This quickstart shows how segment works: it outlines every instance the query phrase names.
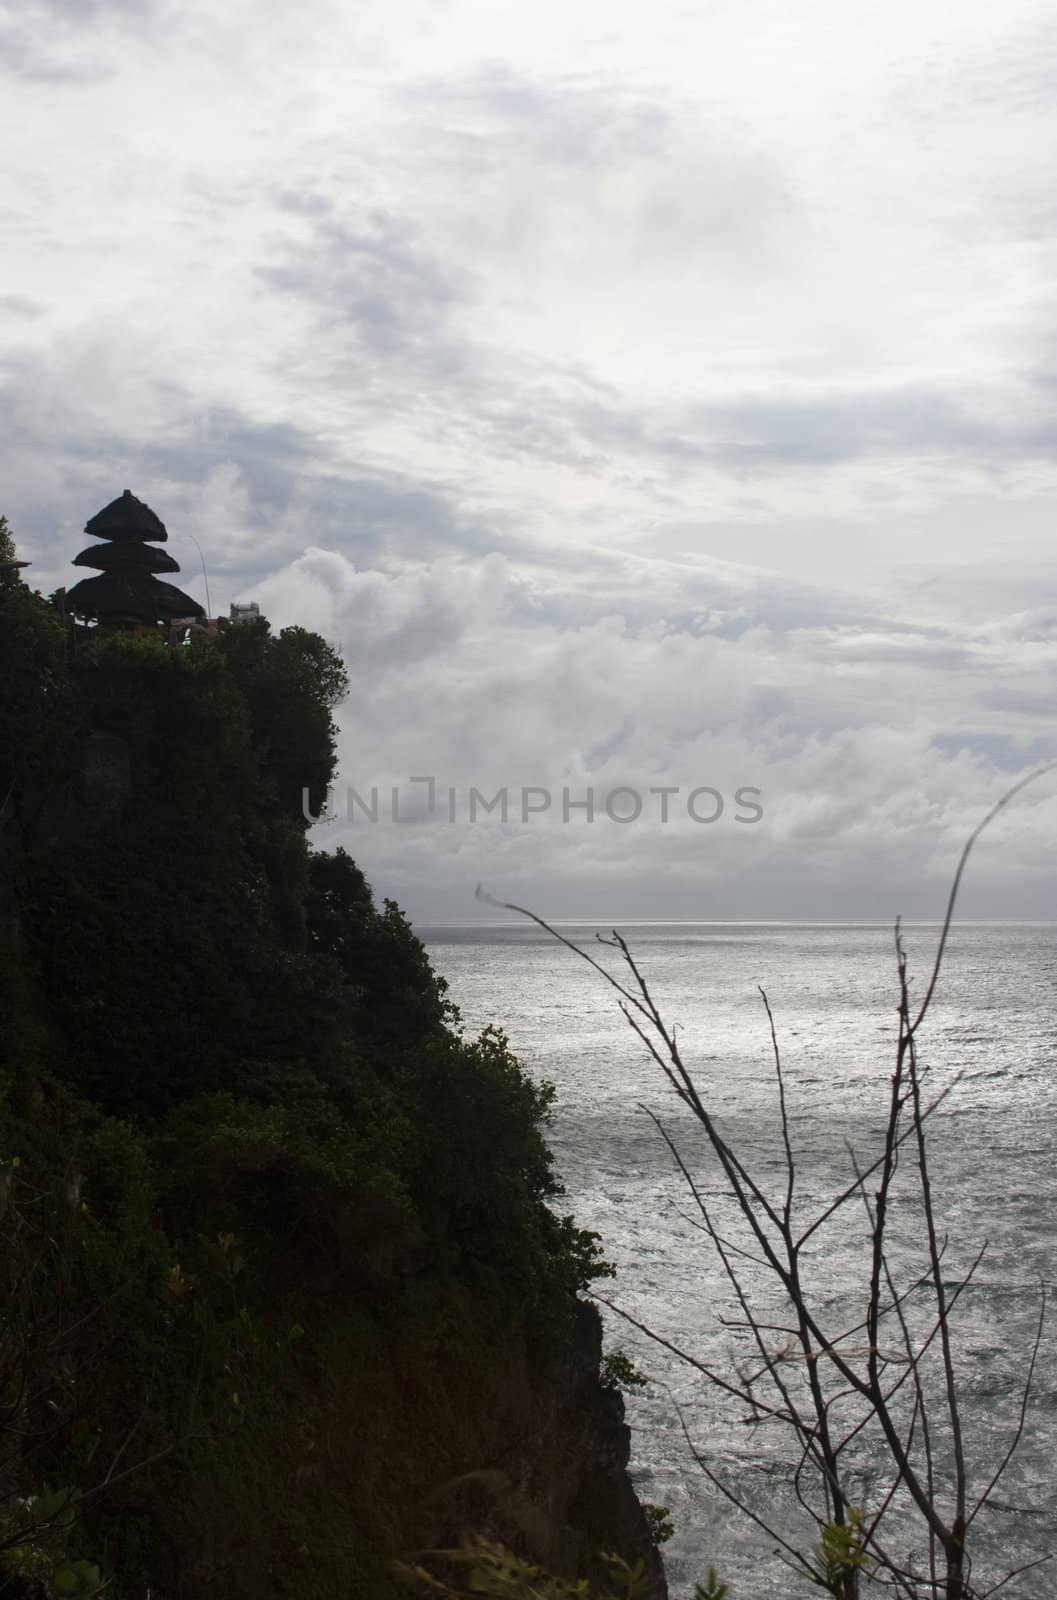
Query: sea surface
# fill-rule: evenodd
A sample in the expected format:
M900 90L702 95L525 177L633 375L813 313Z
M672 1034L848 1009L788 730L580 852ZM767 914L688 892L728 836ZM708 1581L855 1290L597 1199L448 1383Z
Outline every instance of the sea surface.
M618 993L579 956L533 923L418 927L470 1034L498 1022L527 1070L559 1091L549 1138L576 1222L597 1232L618 1276L595 1287L623 1311L722 1376L752 1367L741 1308L705 1231L696 1199L648 1111L661 1119L723 1236L748 1246L729 1189L698 1125L620 1013ZM1043 1292L1057 1277L1057 925L956 926L920 1042L926 1096L950 1091L928 1122L928 1155L939 1228L947 1240L941 1275L950 1293L986 1240L987 1250L952 1316L971 1489L983 1490L1016 1425ZM797 1176L793 1214L806 1222L853 1179L853 1157L867 1167L879 1149L897 1037L898 984L892 928L876 925L648 924L620 926L717 1126L775 1203L785 1198L785 1170L773 1051L760 985L774 1012ZM818 1595L776 1552L776 1541L729 1501L695 1461L692 1448L731 1491L800 1551L810 1551L816 1535L790 1488L797 1455L782 1424L753 1422L744 1404L729 1402L686 1362L606 1310L607 1347L624 1349L650 1381L628 1400L633 1476L641 1499L669 1507L676 1532L663 1550L673 1600L688 1600L711 1564L729 1585L729 1600ZM1057 1300L1043 1332L1020 1450L971 1528L981 1595L1010 1568L1057 1548ZM804 1275L833 1338L857 1322L868 1265L865 1207L858 1198L815 1234L804 1250ZM910 1326L925 1328L932 1300L911 1145L903 1148L890 1226L897 1291L919 1282L904 1304ZM781 1326L789 1319L782 1295L753 1261L735 1256L757 1313ZM940 929L913 924L904 930L913 994L924 995ZM883 1456L862 1434L858 1464L861 1501L875 1506L884 1492ZM1007 1598L1057 1596L1057 1560L1013 1579L999 1592ZM562 923L559 930L621 976L619 953L595 942L604 927ZM901 1559L925 1549L897 1495L887 1538ZM939 1500L950 1437L939 1403L932 1413ZM796 1394L804 1366L778 1362ZM772 1361L787 1343L777 1328L765 1348ZM899 1329L891 1328L887 1350L900 1356Z

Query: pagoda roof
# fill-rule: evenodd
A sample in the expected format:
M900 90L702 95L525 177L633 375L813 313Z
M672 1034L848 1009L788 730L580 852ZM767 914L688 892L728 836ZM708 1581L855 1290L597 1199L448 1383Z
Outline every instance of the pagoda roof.
M146 573L110 571L99 576L82 580L66 593L66 604L75 614L107 623L126 624L151 624L173 618L200 617L205 615L204 609L183 591Z
M176 572L180 570L179 563L167 552L151 548L137 541L123 540L115 542L90 546L73 558L73 564L103 571L138 571L142 573Z
M167 531L161 520L152 509L126 489L121 496L112 501L86 523L84 531L92 537L118 541L167 542Z

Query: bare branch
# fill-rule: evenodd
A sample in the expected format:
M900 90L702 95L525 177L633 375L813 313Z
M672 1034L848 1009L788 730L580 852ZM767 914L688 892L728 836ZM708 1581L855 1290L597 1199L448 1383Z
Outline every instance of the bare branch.
M970 1526L980 1509L988 1503L990 1495L1007 1468L1022 1438L1035 1368L1046 1316L1046 1284L1040 1281L1040 1311L1027 1372L1022 1391L1018 1419L1012 1439L998 1467L966 1520L966 1528Z
M914 1600L985 1600L1038 1560L1011 1572L981 1597L974 1585L965 1536L1014 1456L1024 1431L1046 1314L1045 1286L1014 1433L999 1465L967 1515L968 1474L951 1330L952 1313L973 1280L988 1245L979 1248L963 1279L951 1288L941 1276L948 1243L941 1235L928 1160L927 1124L962 1080L962 1072L926 1100L929 1068L918 1059L917 1036L937 990L962 878L972 850L985 829L1026 785L1057 768L1056 761L1018 781L971 832L958 860L924 999L913 1009L901 926L895 928L899 1028L879 1155L863 1166L850 1150L854 1178L796 1235L797 1167L777 1026L766 992L759 988L770 1030L785 1173L783 1199L772 1202L737 1151L726 1141L682 1057L677 1027L666 1025L639 964L619 931L598 942L617 953L626 971L623 979L537 914L510 903L491 901L530 920L588 963L616 992L621 1013L670 1087L703 1129L743 1228L745 1243L723 1231L670 1134L656 1114L644 1107L672 1154L699 1216L680 1215L710 1239L741 1315L719 1316L720 1325L751 1338L754 1354L733 1380L596 1292L592 1298L694 1370L718 1393L750 1409L746 1424L781 1423L794 1433L799 1451L791 1482L798 1502L818 1527L849 1525L856 1439L882 1444L887 1465L869 1520L854 1514L858 1550L870 1553L869 1581ZM836 1335L826 1331L802 1275L801 1250L848 1202L859 1199L866 1221L867 1275L864 1312ZM888 1219L905 1147L914 1153L912 1184L929 1268L901 1289L893 1274ZM903 1496L920 1516L928 1548L928 1573L902 1563L879 1540L879 1530ZM794 1569L818 1583L819 1570L716 1474L692 1443L681 1408L673 1400L690 1453L710 1482L772 1539ZM791 1309L790 1320L766 1320L753 1309L744 1261L781 1287ZM839 1574L825 1581L844 1600L859 1600L859 1562L838 1560ZM911 1298L926 1287L933 1300L926 1328L912 1333ZM942 1392L944 1450L951 1453L941 1472L930 1406ZM809 1463L825 1502L824 1512L812 1506L804 1488ZM953 1509L946 1515L936 1501L949 1472L953 1482ZM897 1349L883 1340L893 1316L899 1328Z
M1057 770L1057 762L1050 762L1035 770L1012 786L989 811L970 835L961 853L951 886L940 938L927 990L913 1023L911 1031L916 1033L929 1009L938 981L963 874L975 844L991 823L1022 790L1041 777Z
M770 1033L778 1088L782 1135L786 1159L787 1175L787 1185L783 1216L787 1231L791 1231L791 1223L796 1173L796 1166L792 1152L781 1059L773 1013L767 995L762 986L757 985L766 1012Z

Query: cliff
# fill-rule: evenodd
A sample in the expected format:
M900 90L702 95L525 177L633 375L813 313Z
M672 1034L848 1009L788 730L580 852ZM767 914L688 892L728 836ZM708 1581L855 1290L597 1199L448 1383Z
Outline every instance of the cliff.
M316 635L253 624L185 651L119 635L69 636L39 598L13 583L0 588L0 1007L0 1292L0 1592L13 1596L91 1593L104 1581L117 1600L389 1598L401 1590L391 1564L477 1532L560 1574L604 1584L603 1549L647 1564L646 1600L665 1595L662 1569L626 1472L628 1441L620 1396L599 1383L600 1321L579 1295L605 1269L595 1240L563 1214L544 1134L554 1091L526 1076L497 1030L468 1040L424 951L395 905L378 906L352 860L309 849L299 802L305 786L315 802L333 770L332 704L347 687L340 662Z
M427 1546L446 1545L469 1528L493 1538L552 1574L571 1579L587 1575L605 1591L610 1578L599 1553L616 1550L632 1563L641 1557L646 1568L641 1600L663 1600L667 1593L662 1564L627 1471L631 1440L620 1392L602 1385L599 1374L602 1347L602 1325L595 1307L580 1300L572 1330L558 1358L540 1370L512 1351L485 1407L494 1420L488 1468L454 1478L429 1495L423 1530Z

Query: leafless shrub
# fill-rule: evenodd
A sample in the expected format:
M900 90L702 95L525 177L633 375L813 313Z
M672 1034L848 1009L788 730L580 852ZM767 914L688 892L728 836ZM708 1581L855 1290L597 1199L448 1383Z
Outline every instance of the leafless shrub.
M999 1461L972 1469L966 1452L952 1318L988 1247L984 1241L953 1288L943 1278L947 1249L928 1161L927 1125L962 1077L932 1094L918 1039L938 984L962 877L974 844L999 812L1047 766L1011 788L971 834L959 860L924 998L912 1005L903 935L895 925L899 1026L882 1140L865 1162L849 1145L850 1180L810 1215L802 1202L777 1030L767 996L760 991L769 1024L783 1152L784 1183L777 1198L766 1192L743 1157L727 1141L684 1060L675 1028L665 1022L636 958L619 932L598 941L619 956L617 973L530 910L492 900L530 919L588 963L617 994L621 1012L677 1096L702 1128L733 1205L738 1232L722 1226L667 1128L647 1107L692 1196L696 1222L715 1252L741 1314L728 1323L747 1343L750 1357L729 1372L672 1342L599 1295L600 1302L691 1368L751 1426L776 1424L792 1435L797 1456L792 1481L797 1500L817 1528L818 1542L811 1551L800 1549L725 1480L682 1427L695 1460L711 1483L762 1530L804 1580L841 1600L858 1600L865 1584L913 1600L987 1600L1036 1561L980 1582L972 1573L972 1532L1023 1439L1046 1311L1044 1286L1013 1429ZM807 1280L804 1247L857 1212L867 1267L857 1308L835 1324ZM916 1271L898 1273L892 1246L892 1215L899 1180L899 1205L914 1204L920 1256ZM914 1527L914 1556L902 1556L888 1538L897 1514ZM761 1307L760 1281L785 1303L781 1322ZM880 1485L867 1493L868 1477Z

